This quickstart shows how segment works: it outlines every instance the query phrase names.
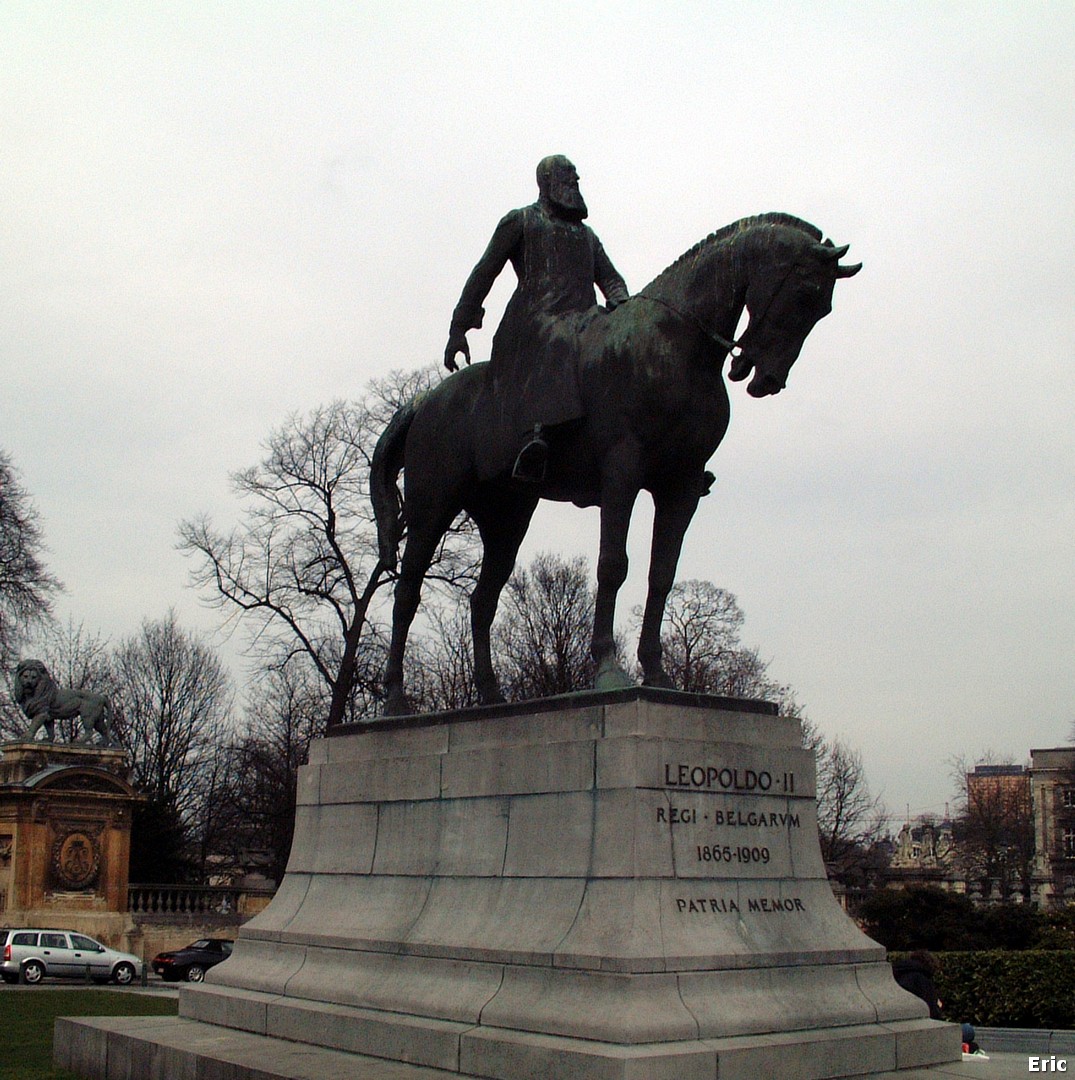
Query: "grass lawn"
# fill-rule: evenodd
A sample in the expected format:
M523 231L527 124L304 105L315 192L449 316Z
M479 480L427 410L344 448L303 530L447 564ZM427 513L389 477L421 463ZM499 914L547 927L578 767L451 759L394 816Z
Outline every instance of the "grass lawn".
M176 1015L178 1002L173 998L153 995L97 990L6 987L0 991L0 1030L3 1034L3 1052L0 1056L0 1080L73 1080L75 1074L52 1066L53 1021L60 1016Z

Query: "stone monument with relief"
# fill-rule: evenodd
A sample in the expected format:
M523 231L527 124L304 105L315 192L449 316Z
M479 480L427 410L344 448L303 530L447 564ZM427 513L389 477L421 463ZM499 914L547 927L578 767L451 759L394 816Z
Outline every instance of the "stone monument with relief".
M113 745L110 724L111 706L103 695L59 687L41 660L23 660L18 664L13 681L14 698L28 720L21 737L0 745L0 912L7 925L67 926L115 941L127 923L129 857L133 807L145 799L132 788L127 751ZM56 742L55 721L81 719L82 738L68 742ZM47 739L34 738L43 729Z
M959 1028L927 1020L924 1004L895 985L882 948L861 933L832 897L817 841L813 756L802 748L800 726L767 704L676 693L661 666L660 625L685 529L713 478L704 468L728 426L729 410L722 363L758 398L780 391L811 327L830 309L834 283L857 272L813 226L783 213L746 218L705 238L633 298L586 225L574 166L557 157L539 165L539 202L504 218L457 306L445 362L452 368L492 280L509 259L521 279L487 363L468 366L398 412L378 444L370 476L384 563L395 566L405 506L407 535L396 592L385 720L329 732L301 772L294 844L287 874L271 906L241 930L232 958L181 994L179 1019L62 1021L56 1059L85 1077L160 1078L222 1068L229 1077L484 1077L505 1080L716 1080L875 1075L959 1058ZM592 694L504 704L489 657L489 627L523 535L540 497L601 507L601 536L593 649L598 681ZM431 555L459 510L477 522L486 553L471 604L480 709L427 716L410 716L402 676L407 635ZM646 685L636 688L617 664L612 633L615 596L626 575L626 532L633 502L643 488L655 499L654 537L639 657ZM529 356L556 389L530 381ZM739 342L732 339L744 306L751 318ZM595 281L611 303L596 307Z

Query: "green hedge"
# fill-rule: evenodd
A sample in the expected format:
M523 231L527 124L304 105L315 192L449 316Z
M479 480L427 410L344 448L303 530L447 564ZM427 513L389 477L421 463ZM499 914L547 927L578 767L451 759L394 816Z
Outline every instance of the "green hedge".
M939 964L935 982L945 1019L983 1026L1061 1029L1075 1029L1075 950L942 952L934 954ZM891 959L907 954L889 954Z

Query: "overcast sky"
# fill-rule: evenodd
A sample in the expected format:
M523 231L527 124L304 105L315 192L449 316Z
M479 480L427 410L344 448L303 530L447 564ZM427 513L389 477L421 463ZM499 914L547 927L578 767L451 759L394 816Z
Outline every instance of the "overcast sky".
M0 438L41 511L53 570L68 586L57 610L116 641L174 605L185 624L210 633L220 621L187 586L188 566L175 549L177 521L207 511L223 525L236 516L227 474L258 461L263 438L290 413L359 393L369 378L438 360L461 286L502 214L535 199L534 164L547 153L567 153L578 166L593 228L634 291L712 229L748 214L780 209L813 221L865 269L837 287L833 313L814 330L783 394L756 402L734 385L732 429L710 465L719 478L689 532L679 576L707 578L735 592L747 616L743 640L758 646L824 731L862 749L871 783L896 814L945 809L953 754L1013 756L1066 741L1075 717L1075 483L1075 4L1054 2L551 3L128 3L7 0L0 8ZM550 506L540 512L522 557L547 549L596 557L597 513ZM643 597L649 511L639 503L622 614ZM485 331L470 334L475 359L483 359L513 280L509 269L492 296Z

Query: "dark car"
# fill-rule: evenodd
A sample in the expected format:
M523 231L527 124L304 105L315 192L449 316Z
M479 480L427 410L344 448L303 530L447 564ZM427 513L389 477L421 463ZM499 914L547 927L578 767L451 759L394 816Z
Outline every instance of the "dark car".
M177 951L166 951L159 954L152 960L152 970L167 981L178 981L201 982L207 969L221 962L232 954L233 940L223 939L201 939Z

